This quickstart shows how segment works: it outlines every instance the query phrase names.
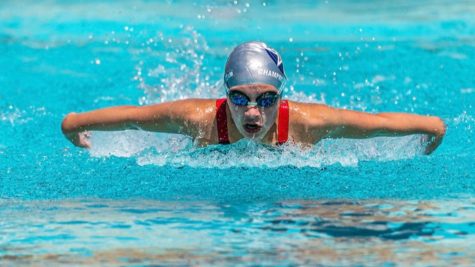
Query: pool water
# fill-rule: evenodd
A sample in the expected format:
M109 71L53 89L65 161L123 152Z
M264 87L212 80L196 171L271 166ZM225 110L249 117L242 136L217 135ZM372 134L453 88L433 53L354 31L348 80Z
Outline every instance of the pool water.
M475 4L467 1L400 1L391 3L367 1L305 1L295 4L279 1L235 1L211 3L204 1L169 1L162 3L143 1L80 1L1 1L0 9L0 266L49 266L256 265L357 265L466 265L475 265L475 148L474 144L475 104ZM195 147L190 139L184 136L134 131L116 132L93 132L91 150L83 150L72 146L61 134L60 125L65 114L115 105L143 105L191 97L216 98L225 95L221 83L226 56L236 44L251 40L265 41L281 53L289 80L285 90L286 97L293 100L323 103L337 107L373 112L410 112L440 116L447 125L447 134L441 146L431 156L422 155L421 135L361 140L325 140L308 149L290 145L277 148L264 147L245 140L229 146Z

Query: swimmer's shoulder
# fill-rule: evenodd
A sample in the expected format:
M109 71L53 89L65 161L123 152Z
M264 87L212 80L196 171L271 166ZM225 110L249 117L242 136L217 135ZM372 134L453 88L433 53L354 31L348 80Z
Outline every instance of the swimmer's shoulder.
M335 113L335 109L325 104L289 101L289 115L290 119L289 123L291 134L297 140L307 143L313 143L317 142L325 136L327 135L333 124Z
M292 101L289 101L289 105L291 121L295 126L302 125L315 125L315 126L327 124L328 122L332 121L332 117L335 116L335 109L329 106L324 104L314 103L308 103Z
M189 120L194 122L201 123L209 121L213 121L216 113L216 99L209 99L193 98L188 99L180 100L175 101L175 104L181 111Z
M217 135L216 122L215 124L217 110L216 105L216 99L211 99L191 98L187 99L174 101L177 109L180 109L183 117L185 129L184 132L195 140L195 143L200 146L217 143L218 138Z

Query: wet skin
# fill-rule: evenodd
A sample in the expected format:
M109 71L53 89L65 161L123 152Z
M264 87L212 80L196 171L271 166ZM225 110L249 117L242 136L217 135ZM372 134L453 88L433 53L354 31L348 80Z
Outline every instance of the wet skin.
M249 106L239 106L232 103L228 97L227 102L228 111L231 115L234 126L242 137L252 139L256 141L267 140L272 141L275 134L276 124L278 113L279 104L280 100L270 107ZM256 102L258 97L267 92L271 92L280 93L273 86L260 84L262 85L250 85L236 86L230 89L230 91L237 91L242 93L248 97L251 102Z
M112 107L81 113L69 113L62 122L62 130L65 137L75 145L87 148L91 146L88 131L96 130L101 131L112 131L134 129L157 132L178 133L190 136L199 147L218 143L216 115L216 99L187 99L146 106L124 106ZM445 125L439 117L402 113L382 113L376 114L340 109L321 104L289 101L289 142L305 145L312 145L324 138L351 138L356 139L380 136L399 136L413 134L427 134L425 154L429 154L439 146L445 134ZM273 145L277 143L277 123L280 100L270 107L244 106L236 106L227 98L227 121L229 141L233 143L245 138L261 143ZM230 91L238 91L248 97L251 102L255 102L265 92L277 92L276 88L270 85L262 84L249 84L232 87Z

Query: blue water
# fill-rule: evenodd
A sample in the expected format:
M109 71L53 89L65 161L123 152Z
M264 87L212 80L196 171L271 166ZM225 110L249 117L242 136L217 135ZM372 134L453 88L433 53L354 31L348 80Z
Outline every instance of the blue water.
M100 266L195 265L409 265L474 265L475 234L475 148L474 144L475 112L475 38L474 3L467 1L397 1L392 3L367 1L313 1L289 4L284 1L257 2L233 1L220 3L173 1L163 3L139 2L1 1L0 10L0 265L96 265ZM65 114L114 105L142 105L190 97L223 97L222 70L228 53L239 42L262 39L281 52L289 81L285 90L286 98L372 112L397 111L441 116L448 126L446 138L433 155L423 156L419 136L362 140L325 140L307 151L291 145L272 150L246 141L225 147L196 148L188 137L133 131L114 133L93 132L91 151L75 148L61 135L60 124Z

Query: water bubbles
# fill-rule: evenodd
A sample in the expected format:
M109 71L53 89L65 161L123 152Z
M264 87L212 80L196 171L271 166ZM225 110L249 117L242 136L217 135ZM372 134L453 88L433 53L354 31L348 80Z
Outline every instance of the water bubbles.
M12 105L8 105L7 110L8 111L4 111L0 110L0 122L5 121L3 122L8 122L13 126L16 124L22 124L27 122L31 120L31 118L24 118L25 112L17 108Z
M303 147L297 144L288 143L279 147L264 146L253 141L244 139L236 143L227 146L217 145L212 145L204 148L194 147L190 138L179 135L157 134L142 132L127 131L119 133L98 132L93 134L92 141L96 144L90 151L92 156L101 157L113 155L123 157L136 157L138 165L147 165L151 164L160 166L183 167L216 168L220 169L240 167L267 168L277 168L285 166L306 167L318 167L339 164L343 166L356 166L360 160L393 160L412 157L420 153L420 144L418 136L409 136L398 138L378 138L363 140L323 140L311 147Z
M387 78L385 76L381 75L375 75L372 79L372 83L374 84L382 82L386 80Z
M94 60L94 64L99 65L101 64L101 60L97 58Z
M461 94L471 94L475 92L475 88L464 88L460 89Z
M455 125L458 125L462 123L473 123L475 122L475 118L473 116L469 115L467 111L463 111L462 113L453 119Z
M192 27L183 25L182 39L172 39L159 32L158 39L165 40L161 42L165 47L159 62L147 66L148 64L138 66L142 71L148 73L146 77L141 76L139 88L145 91L146 97L140 99L140 103L144 104L160 102L193 97L210 97L217 96L222 91L219 83L210 83L208 77L207 81L202 74L207 68L203 63L208 46L201 35ZM146 62L150 62L147 56Z
M291 37L287 40L292 43L294 41L293 37Z
M326 81L322 79L320 79L316 78L318 79L313 79L312 82L313 85L318 86L324 86L326 85Z

